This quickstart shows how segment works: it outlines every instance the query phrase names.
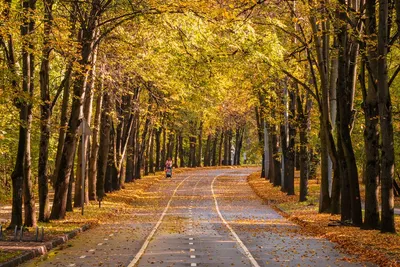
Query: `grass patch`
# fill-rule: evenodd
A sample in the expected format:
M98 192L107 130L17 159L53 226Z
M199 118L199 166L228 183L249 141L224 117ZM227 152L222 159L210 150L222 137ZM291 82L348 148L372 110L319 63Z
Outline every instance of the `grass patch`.
M22 254L25 251L13 250L0 250L0 263L3 263Z

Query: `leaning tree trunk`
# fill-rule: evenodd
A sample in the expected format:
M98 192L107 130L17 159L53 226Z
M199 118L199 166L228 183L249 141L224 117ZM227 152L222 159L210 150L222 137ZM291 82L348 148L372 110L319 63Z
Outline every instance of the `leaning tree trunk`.
M394 171L394 145L392 117L392 107L388 82L388 77L387 58L389 41L388 30L388 13L389 5L388 0L379 0L379 7L378 48L378 99L381 135L382 144L381 151L381 203L382 207L381 226L381 232L396 232L395 228L394 213L394 193L393 189Z
M80 124L80 112L82 104L86 78L85 78L88 70L87 66L89 66L89 59L92 53L94 38L94 22L90 23L92 28L85 29L82 33L82 39L81 58L79 62L82 69L75 72L75 76L73 90L73 98L70 117L68 125L68 131L66 136L57 177L53 205L50 217L50 219L62 219L65 217L66 209L66 203L72 165L73 154L75 153L77 140L77 135ZM93 8L100 8L100 4L99 6Z

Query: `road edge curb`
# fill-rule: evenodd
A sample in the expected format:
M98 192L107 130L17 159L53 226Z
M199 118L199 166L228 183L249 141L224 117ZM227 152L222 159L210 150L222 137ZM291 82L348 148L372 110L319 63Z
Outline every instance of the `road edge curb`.
M35 258L47 254L51 250L62 244L64 244L81 233L86 231L90 228L90 224L84 224L83 226L75 229L65 234L50 241L43 243L42 245L24 252L20 255L10 260L3 263L0 263L0 267L14 267L25 262Z

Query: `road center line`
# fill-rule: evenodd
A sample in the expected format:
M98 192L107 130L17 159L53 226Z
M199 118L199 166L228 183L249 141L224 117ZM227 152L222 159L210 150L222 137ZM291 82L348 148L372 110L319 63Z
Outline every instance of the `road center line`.
M214 190L214 183L219 176L222 176L222 174L215 177L214 178L211 184L211 189L215 204L217 212L219 216L225 225L230 231L235 238L237 242L243 250L250 261L254 267L260 267L260 266L254 258L251 253L241 240L233 229L224 218L221 213L219 207L216 196Z
M134 258L129 264L127 267L133 267L139 260L144 253L147 247L158 228L161 225L162 221L166 214L169 208L173 198L181 185L184 182L189 178L192 176L188 176L178 184L168 202L163 212L155 226L150 233L139 251Z

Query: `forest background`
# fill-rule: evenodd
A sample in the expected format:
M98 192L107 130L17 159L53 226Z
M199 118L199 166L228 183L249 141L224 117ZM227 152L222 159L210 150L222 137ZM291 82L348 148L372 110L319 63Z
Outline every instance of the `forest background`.
M245 163L262 163L262 175L290 195L294 194L295 167L300 170L300 201L307 200L307 181L317 175L320 182L319 211L342 215L340 222L395 233L394 204L396 172L395 168L399 153L399 70L400 4L395 0L303 1L163 1L97 0L85 1L27 0L19 1L7 0L0 3L0 46L2 50L0 57L0 193L2 202L12 199L12 218L10 226L21 225L33 226L39 221L64 218L67 211L81 205L81 192L82 160L87 162L83 171L86 177L85 201L102 200L106 193L122 189L125 183L162 169L166 158L172 157L176 167L195 166L238 165ZM86 124L91 128L91 136L82 141L78 132ZM51 208L49 198L49 187L55 190ZM360 196L360 183L365 189L365 195ZM35 211L35 201L39 202L38 218ZM364 214L361 199L366 203ZM85 147L83 157L80 148Z

